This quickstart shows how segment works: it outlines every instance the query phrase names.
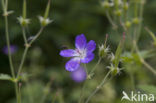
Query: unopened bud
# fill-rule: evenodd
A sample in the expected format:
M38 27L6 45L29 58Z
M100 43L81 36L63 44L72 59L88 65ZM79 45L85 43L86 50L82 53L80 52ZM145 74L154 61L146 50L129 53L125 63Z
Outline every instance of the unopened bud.
M114 62L115 58L115 56L112 52L108 57L111 61L112 62Z
M125 25L127 29L128 28L131 27L131 22L130 21L126 21Z
M17 18L21 26L25 27L26 26L30 23L30 19L25 19L27 18L24 19L23 17L19 17Z
M109 45L107 48L106 46L102 44L103 45L99 46L99 57L103 58L108 54L109 50Z
M122 12L122 11L118 9L118 11L117 9L114 13L116 14L114 15L121 16Z
M9 16L9 15L14 13L14 11L12 9L11 11L7 11L2 15L5 16Z
M117 67L113 67L115 66L112 64L110 64L112 65L107 67L110 69L112 76L113 76L117 75L120 71L121 70Z
M40 16L39 15L39 20L41 24L42 27L43 25L43 27L51 23L53 21L48 18L45 19L44 17Z
M102 6L105 8L109 8L110 6L109 2L105 1L103 3L102 1Z
M135 24L139 24L139 17L138 19L137 17L133 19L133 23Z
M123 8L126 12L128 9L129 5L130 4L126 3L123 5Z

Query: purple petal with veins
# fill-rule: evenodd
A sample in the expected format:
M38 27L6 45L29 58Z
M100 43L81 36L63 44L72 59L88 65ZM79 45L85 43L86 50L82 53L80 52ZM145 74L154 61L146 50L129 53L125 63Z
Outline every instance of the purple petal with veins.
M92 40L91 40L87 43L86 50L87 48L87 52L93 52L96 48L96 43Z
M75 45L77 49L81 50L85 48L87 43L86 38L84 35L85 34L82 34L77 36L75 41Z
M88 53L85 58L81 59L81 62L84 63L88 63L94 59L94 54L92 53Z
M71 49L66 49L68 50L62 50L60 53L61 56L65 57L69 57L78 56L77 52L75 50Z
M71 72L77 70L80 65L80 59L75 57L75 58L70 59L66 64L65 66L66 70Z

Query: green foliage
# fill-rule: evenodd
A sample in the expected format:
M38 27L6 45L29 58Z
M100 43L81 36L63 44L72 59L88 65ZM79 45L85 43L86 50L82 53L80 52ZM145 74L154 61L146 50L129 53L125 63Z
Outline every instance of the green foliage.
M156 86L152 85L140 85L137 87L145 92L153 94L156 96ZM155 99L156 99L156 98L155 97Z
M10 75L6 74L0 74L0 80L11 80L12 78Z
M39 103L43 97L44 92L46 85L50 78L53 78L54 80L47 96L45 103L51 102L55 96L56 96L56 103L76 103L79 98L81 89L81 83L77 83L73 82L70 78L70 73L66 72L64 66L66 60L62 60L59 55L59 52L62 46L70 47L74 41L75 35L83 33L86 35L87 39L95 40L97 44L99 44L104 41L106 32L109 34L108 43L110 45L112 53L116 51L115 56L116 58L114 63L117 67L121 59L121 66L123 70L120 75L116 75L108 86L107 83L92 99L90 103L121 103L121 91L126 90L131 90L132 85L131 84L129 74L133 73L134 77L134 82L138 85L143 83L146 84L150 83L153 84L155 83L155 77L149 73L141 63L139 57L140 56L145 59L154 67L156 67L155 60L156 62L154 49L151 44L150 38L147 34L147 32L141 32L141 37L138 42L140 50L139 55L135 51L131 53L130 48L133 46L131 38L134 33L133 28L138 27L137 23L143 22L143 26L148 26L154 34L156 31L155 17L156 13L156 0L146 0L144 15L146 17L143 19L138 18L139 22L134 16L134 8L133 4L137 1L138 5L141 0L123 0L126 1L130 1L130 6L128 3L124 10L128 11L126 20L122 19L125 15L121 5L118 9L114 9L111 5L106 5L110 13L111 18L118 27L118 30L113 30L109 23L105 13L106 9L101 7L100 6L99 1L93 0L52 0L49 14L49 18L54 19L53 23L47 26L40 38L36 42L34 45L32 45L24 64L24 72L29 73L27 74L23 73L19 75L22 83L21 92L22 90L22 103L31 103L30 101L34 101L32 103ZM8 10L12 10L16 12L9 17L9 22L10 42L17 45L19 49L17 53L12 55L14 59L14 65L17 69L23 51L24 45L21 28L17 21L16 17L20 17L22 10L18 8L22 8L22 1L16 1L8 0L9 2ZM31 19L30 25L26 30L28 38L34 36L34 35L40 26L37 18L35 15L39 16L45 12L45 6L48 0L27 0L27 17ZM99 84L105 75L105 66L109 65L110 62L105 59L98 66L98 68L95 74L95 78L90 80L85 91L84 97L88 97L89 93L96 88L97 84ZM12 84L8 84L4 81L0 81L1 88L0 89L0 103L7 103L5 102L13 103L15 96ZM9 71L8 60L7 56L3 54L0 50L0 73L8 73ZM118 20L121 19L130 33L126 34L126 38L125 42L127 43L128 47L123 48L119 42L122 38L121 34L123 33L122 26ZM1 49L6 45L5 40L4 31L4 21L1 15L0 22L0 29L1 27L0 36L1 40L0 45L0 49ZM153 93L156 91L154 86L144 85L139 88L146 92ZM0 74L0 80L12 80L10 75L5 74ZM93 67L96 61L97 57L95 54L95 59L87 66L89 71ZM117 15L121 15L116 18L114 15L115 10ZM134 20L137 26L136 26L131 22ZM151 35L154 41L154 35L155 34ZM58 96L55 95L58 91ZM128 40L131 42L127 42Z

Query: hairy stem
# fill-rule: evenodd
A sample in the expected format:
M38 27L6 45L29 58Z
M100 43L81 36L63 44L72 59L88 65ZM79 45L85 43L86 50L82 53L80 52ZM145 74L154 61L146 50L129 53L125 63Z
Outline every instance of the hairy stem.
M37 33L35 37L31 42L26 44L25 47L25 48L22 58L18 71L17 76L18 79L19 77L19 76L22 70L24 62L25 62L25 60L28 50L33 42L39 37L42 32L44 27L41 27L41 28L38 33ZM24 33L23 35L25 35Z
M145 59L141 57L139 52L139 48L137 46L135 40L134 42L134 46L135 44L136 51L142 64L145 66L146 66L146 68L150 71L155 75L156 75L156 70L144 60Z
M79 100L78 103L83 103L82 100L83 102L83 97L86 84L87 81L85 81L82 87Z
M108 10L106 10L106 15L110 23L112 24L113 28L117 28L117 26L113 21L110 15Z
M105 84L106 80L111 72L110 70L106 75L102 81L98 87L97 85L97 88L92 92L88 98L85 103L88 103L91 99L97 92L98 91L101 89L104 84Z
M8 51L8 57L11 71L11 73L13 77L14 78L15 78L15 74L13 64L11 53L10 46L9 32L8 27L8 15L4 15L5 23L5 30L6 40ZM3 1L2 5L3 4L4 4L3 6L4 8L3 7L4 13L5 14L7 14L7 6L4 2L4 1L5 0L1 0ZM6 1L7 3L7 0Z
M36 35L33 39L29 44L31 46L32 43L39 37L42 32L44 28L43 26L42 26L38 33Z
M90 75L95 71L97 67L100 63L102 59L101 56L98 61L91 71L90 71L89 75Z
M19 76L23 67L24 62L28 51L29 47L26 46L24 51L20 65L18 70L17 77L18 79L19 77Z
M7 13L8 4L8 0L6 0L4 3L4 0L2 0L3 13L5 14L3 14L5 21L5 30L6 40L8 51L8 56L10 67L11 73L13 78L15 79L15 75L13 63L11 54L10 45L9 33L8 22L8 13L7 15L8 11ZM18 85L16 81L15 83L15 89L16 95L17 103L20 103L19 96Z
M90 72L89 75L86 67L86 66L85 64L86 71L88 75L87 75L89 80L89 77L90 79L92 74L96 69L97 67L100 63L102 59L103 58L99 58L98 62L97 62ZM86 83L88 81L85 81L82 87L80 95L80 98L78 103L82 103L81 102L83 103L83 96L84 94L83 93L85 89Z
M27 43L26 32L24 27L22 27L23 37L25 44L26 46Z

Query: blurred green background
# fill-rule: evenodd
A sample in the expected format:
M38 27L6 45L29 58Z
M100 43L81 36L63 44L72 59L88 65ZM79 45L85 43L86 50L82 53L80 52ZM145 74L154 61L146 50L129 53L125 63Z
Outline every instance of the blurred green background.
M36 42L32 46L28 53L24 67L23 72L24 72L30 75L30 77L26 79L26 82L22 82L22 93L23 103L29 103L30 101L33 103L38 103L45 98L45 103L52 103L53 100L56 99L56 103L76 103L79 98L81 89L83 83L76 83L72 81L69 75L69 72L66 71L64 66L67 60L59 56L59 53L62 47L66 46L70 48L74 48L74 44L75 36L79 34L84 33L88 40L94 40L98 45L104 43L105 35L107 33L109 34L108 43L112 51L115 51L122 34L120 35L115 33L112 28L106 16L105 17L105 12L101 5L99 0L52 0L49 18L55 20L45 28L42 34ZM90 103L121 103L122 92L123 90L130 91L131 89L129 72L128 74L127 71L123 70L120 75L118 75L110 82L105 85L92 99ZM21 28L16 18L22 15L22 0L9 0L9 10L13 10L14 12L9 18L9 29L11 44L18 45L18 50L13 56L14 63L16 71L21 59L22 54L24 49L24 45ZM27 16L31 19L31 23L27 31L27 38L37 33L40 27L37 17L44 14L45 8L48 0L27 0ZM156 30L156 0L147 0L145 5L144 12L143 27L148 26L155 34ZM2 48L6 45L5 36L4 19L0 15L0 73L10 74L9 64L7 56L2 52ZM14 103L15 99L14 87L13 83L6 81L0 81L0 103ZM156 85L156 80L154 76L147 70L142 66L135 70L134 76L136 85L150 84ZM94 89L100 82L105 75L108 62L104 59L97 69L96 77L88 82L87 87L85 91L86 98ZM147 49L152 48L151 43L152 40L148 34L143 28L142 30L141 37L139 43L139 47L142 49ZM98 58L98 49L96 49L95 54L96 54L95 58L92 62L88 64L89 71L93 65L97 62ZM156 67L156 60L154 55L153 58L147 61L154 67ZM0 13L2 15L2 7ZM47 83L51 83L50 87Z

